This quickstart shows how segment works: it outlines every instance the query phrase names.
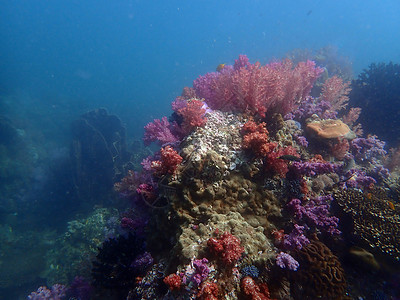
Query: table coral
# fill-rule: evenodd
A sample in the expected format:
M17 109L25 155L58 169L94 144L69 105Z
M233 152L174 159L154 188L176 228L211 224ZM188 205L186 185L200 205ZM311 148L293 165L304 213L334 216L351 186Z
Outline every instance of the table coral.
M351 139L355 137L351 130L344 122L340 120L327 119L325 120L315 121L307 124L307 128L310 132L318 137L323 139L342 138L342 137Z

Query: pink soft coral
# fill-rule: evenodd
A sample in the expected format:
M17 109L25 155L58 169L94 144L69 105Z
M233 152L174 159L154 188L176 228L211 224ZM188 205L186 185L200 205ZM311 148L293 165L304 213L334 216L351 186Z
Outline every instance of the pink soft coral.
M156 119L152 122L148 123L145 127L145 133L143 139L146 145L148 145L152 142L157 142L161 145L168 143L173 143L179 141L179 134L175 133L180 131L176 122L170 123L167 118L168 117L164 117L160 120Z
M226 67L218 73L209 73L196 79L193 84L195 90L198 96L205 98L207 103L211 108L226 111L248 112L252 114L257 114L264 117L266 113L278 112L282 114L288 113L296 107L309 94L314 83L323 70L315 65L313 61L302 62L293 68L293 63L288 59L281 62L276 62L262 66L259 62L252 64L249 63L245 56L240 56L233 68Z
M350 82L344 82L340 77L334 76L327 79L322 87L321 100L328 101L331 105L331 110L338 111L345 108L347 106L349 98L348 96L351 90L350 86Z

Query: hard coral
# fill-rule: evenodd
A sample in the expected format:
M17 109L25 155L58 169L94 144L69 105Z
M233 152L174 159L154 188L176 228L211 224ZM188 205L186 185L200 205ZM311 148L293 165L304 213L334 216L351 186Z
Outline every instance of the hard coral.
M354 133L350 129L344 122L340 120L326 119L327 120L315 121L307 124L307 129L312 133L318 137L323 139L342 138L342 137L349 138L355 137Z
M300 266L297 271L292 273L293 293L296 299L345 299L346 281L344 277L344 271L338 259L330 250L326 245L319 241L313 240L310 244L304 247L299 251L294 254L296 260L299 262Z
M207 244L211 252L216 255L221 259L223 263L230 265L237 261L241 256L244 251L244 248L240 246L240 240L228 232L224 232L219 238L210 238L207 243Z

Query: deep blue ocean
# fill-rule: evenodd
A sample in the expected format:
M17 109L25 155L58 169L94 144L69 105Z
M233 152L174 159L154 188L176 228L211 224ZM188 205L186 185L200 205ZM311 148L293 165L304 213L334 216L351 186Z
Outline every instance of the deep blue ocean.
M139 172L141 159L158 152L160 144L143 145L144 126L153 120L172 115L171 102L200 75L215 71L220 64L233 65L240 55L247 55L251 63L265 64L288 57L296 51L309 54L311 60L321 54L320 49L325 49L349 70L347 80L355 79L373 63L395 64L394 78L399 78L400 48L400 2L392 0L336 1L199 0L176 1L80 0L61 1L1 0L0 8L0 300L24 299L41 285L49 288L57 283L70 287L75 276L92 285L93 270L89 267L103 241L118 237L121 217L136 221L126 210L135 211L113 191L112 184L120 181L130 169ZM399 299L399 271L383 267L391 263L384 258L379 269L345 268L348 278L346 291L350 298L334 299ZM396 130L385 147L385 155L392 155L390 167L387 159L380 166L391 171L391 177L374 177L363 164L361 172L374 178L375 184L395 194L389 202L398 216L399 194L398 164L400 160L399 141ZM213 298L207 298L192 291L189 296L165 290L151 296L113 293L97 285L85 294L67 292L63 299L183 299L222 299L223 292ZM399 99L387 96L394 90L383 86L392 79L384 79L378 87L386 91L387 102L382 110L397 111L390 120L379 117L379 122L397 130L400 126ZM381 276L379 272L390 273L382 284L363 294L361 287ZM345 260L339 253L350 244L347 240L338 246L323 240L339 258ZM165 256L148 242L157 263ZM393 232L399 235L393 242L400 252L400 231L398 226ZM356 272L365 273L367 278L355 284ZM353 242L355 246L379 256L366 246ZM361 107L366 121L375 115L366 115L368 108ZM371 127L365 126L363 136L366 140ZM334 184L342 184L350 178L345 176ZM178 271L174 268L170 265L166 275ZM373 191L359 189L368 197ZM68 257L68 262L60 263L60 257ZM33 299L51 299L43 295ZM238 299L251 299L247 294ZM379 162L371 160L376 168ZM333 161L344 162L336 157Z

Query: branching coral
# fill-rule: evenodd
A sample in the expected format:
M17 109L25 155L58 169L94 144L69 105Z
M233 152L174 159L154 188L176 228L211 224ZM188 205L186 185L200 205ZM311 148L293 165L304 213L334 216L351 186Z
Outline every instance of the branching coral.
M344 215L350 218L350 224L342 224L343 230L355 234L365 246L370 247L400 262L400 205L393 202L391 198L382 190L377 188L365 194L359 190L349 189L336 192L334 196L338 204Z

